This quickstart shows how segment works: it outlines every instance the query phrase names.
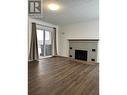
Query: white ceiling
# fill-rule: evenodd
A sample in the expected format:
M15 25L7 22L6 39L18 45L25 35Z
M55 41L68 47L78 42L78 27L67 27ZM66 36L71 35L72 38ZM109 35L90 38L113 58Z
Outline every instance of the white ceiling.
M52 11L50 10L46 7L48 2L49 1L53 1L51 0L44 0L44 5L43 18L41 18L41 20L52 23L52 24L61 25L70 24L79 22L86 21L94 19L98 19L99 17L99 0L56 0L59 5L61 6L60 10L56 11Z

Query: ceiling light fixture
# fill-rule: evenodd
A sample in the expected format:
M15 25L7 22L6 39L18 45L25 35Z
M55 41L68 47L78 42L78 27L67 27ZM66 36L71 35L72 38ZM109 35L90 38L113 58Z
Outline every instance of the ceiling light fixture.
M55 11L59 9L60 8L58 4L52 3L51 2L48 6L49 9Z

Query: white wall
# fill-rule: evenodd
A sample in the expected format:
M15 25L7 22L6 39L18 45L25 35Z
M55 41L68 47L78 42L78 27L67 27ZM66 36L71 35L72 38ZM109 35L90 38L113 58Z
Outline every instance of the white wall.
M50 23L47 23L47 22L41 21L42 20L32 19L32 18L28 18L28 54L29 54L29 50L30 50L31 29L32 29L32 22L35 22L36 24L46 25L46 26L55 27L56 28L56 34L57 36L56 36L56 39L57 39L57 44L58 44L58 26ZM58 46L57 47L58 47ZM57 49L58 49L58 48Z
M69 25L59 26L59 53L61 56L65 56L68 57L69 53L69 44L68 39L99 39L99 21L100 20L97 19L93 20L85 22L73 24Z

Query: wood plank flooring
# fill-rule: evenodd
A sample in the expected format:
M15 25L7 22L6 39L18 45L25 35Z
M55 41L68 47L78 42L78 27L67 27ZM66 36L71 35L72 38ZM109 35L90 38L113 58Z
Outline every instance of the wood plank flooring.
M28 95L99 95L99 64L86 64L86 62L84 62L84 65L82 62L73 60L69 58L61 57L53 57L49 58L46 58L37 62L29 63L28 68Z

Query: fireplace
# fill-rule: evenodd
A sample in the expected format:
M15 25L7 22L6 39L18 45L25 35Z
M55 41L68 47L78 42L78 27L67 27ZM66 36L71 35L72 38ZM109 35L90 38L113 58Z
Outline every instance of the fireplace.
M85 50L75 50L75 59L77 59L87 61L87 51Z
M94 39L96 40L92 39L69 39L69 55L68 56L72 58L86 61L91 62L92 61L93 62L97 62L98 60L98 40Z

